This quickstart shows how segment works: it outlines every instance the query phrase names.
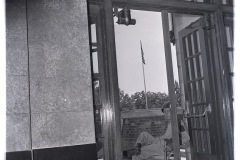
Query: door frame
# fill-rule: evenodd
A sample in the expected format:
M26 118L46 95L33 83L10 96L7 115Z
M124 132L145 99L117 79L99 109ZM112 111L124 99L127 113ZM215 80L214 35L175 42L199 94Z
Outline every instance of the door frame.
M103 133L105 137L104 140L104 160L122 160L121 137L120 133L121 129L120 124L120 111L118 83L117 66L116 55L115 40L113 16L113 7L121 7L126 6L132 9L152 11L163 11L167 13L170 12L186 14L190 14L203 15L207 13L211 13L215 15L216 19L217 28L216 33L219 38L218 41L220 53L221 56L217 55L214 60L215 67L220 67L223 71L227 68L226 64L222 65L217 58L218 58L224 55L224 46L225 38L222 33L224 25L221 19L223 19L223 15L233 16L233 7L231 6L222 5L220 0L214 0L216 4L207 4L187 2L159 0L153 0L149 1L145 0L101 0L103 1L95 0L89 0L88 3L93 4L99 5L102 9L103 19L104 41L106 42L104 46L105 50L103 54L105 60L103 65L104 67L104 73L103 73L105 81L104 85L105 93L104 92L105 99L103 102ZM228 86L224 85L220 82L217 81L216 86L222 94L218 95L217 99L218 105L223 106L222 100L229 100L229 96L224 94L223 95L224 91L228 91ZM219 132L224 134L217 136L219 140L222 135L226 140L227 136L227 131L223 123L224 119L220 117L224 114L223 108L219 106L219 113L215 116L221 120L219 124ZM218 146L220 151L224 152L223 155L229 155L233 150L226 153L221 146L225 145L220 145L223 142L218 141L220 143ZM213 70L215 71L214 75L217 79L223 75L218 72L222 71ZM170 95L171 104L175 104ZM223 79L228 82L227 78ZM222 157L222 155L218 156Z

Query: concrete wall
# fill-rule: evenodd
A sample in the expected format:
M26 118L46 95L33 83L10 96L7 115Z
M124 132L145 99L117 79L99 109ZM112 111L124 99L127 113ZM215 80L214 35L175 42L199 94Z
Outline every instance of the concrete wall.
M7 151L21 151L25 150L56 147L77 145L95 143L95 137L92 98L91 73L88 30L87 11L86 0L27 0L7 0L6 4L7 22Z

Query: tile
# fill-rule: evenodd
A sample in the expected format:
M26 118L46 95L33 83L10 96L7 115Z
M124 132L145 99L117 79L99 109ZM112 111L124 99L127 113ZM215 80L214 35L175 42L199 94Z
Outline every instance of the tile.
M89 144L73 146L60 147L50 148L41 149L37 149L33 151L34 156L34 160L97 160L97 156L96 145L95 143L93 144Z
M24 76L7 76L6 86L7 86L6 94L7 98L7 113L29 113L29 94L28 77Z
M30 150L30 127L29 114L7 114L6 119L6 148L7 152L17 151Z
M31 105L32 113L52 112L73 111L92 111L93 109L92 98L92 94L91 83L90 79L73 77L75 78L66 78L62 77L56 78L47 78L44 77L40 78L30 78L30 87L31 91L30 100Z
M91 75L90 53L89 48L88 25L87 12L86 10L87 8L85 1L70 0L66 2L62 1L49 0L39 1L33 0L28 2L29 24L29 38L30 68L30 76L33 77L72 77L85 75L90 77Z
M76 112L54 113L50 113L32 114L32 139L33 149L48 148L66 146L85 144L91 143L95 143L95 138L94 123L93 112L89 111L84 112Z
M6 71L7 75L27 75L28 71L28 60L27 41L27 33L26 12L26 0L6 0Z

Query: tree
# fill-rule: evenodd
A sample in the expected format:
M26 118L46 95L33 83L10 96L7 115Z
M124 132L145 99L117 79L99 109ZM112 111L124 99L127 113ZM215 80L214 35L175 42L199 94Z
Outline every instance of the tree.
M125 110L140 109L145 109L146 107L146 102L145 93L144 91L138 92L135 93L130 96L122 90L121 89L119 93L120 95L120 102L121 110ZM147 92L148 107L149 109L154 108L162 108L163 104L168 101L169 101L169 95L165 93L159 92ZM176 103L177 106L181 106L181 95L179 83L176 80L174 83Z
M120 103L120 107L122 111L126 110L130 110L134 109L134 103L132 101L131 97L127 94L125 94L123 90L119 89L119 93Z
M169 100L169 96L165 93L158 92L154 93L156 92L147 92L148 104L148 108L161 108L163 104Z
M135 94L129 95L128 93L124 93L124 91L120 89L119 90L120 107L121 111L123 111L137 109L146 109L146 102L145 93L144 91L133 93ZM163 104L168 101L169 101L169 95L165 93L159 92L149 92L151 91L147 92L148 107L149 109L154 108L162 108ZM99 81L94 81L94 104L97 105L101 104L100 91L99 85ZM176 104L177 106L181 106L181 95L179 83L176 81L175 80L174 84L176 100Z
M132 95L131 94L131 98L134 104L134 109L145 109L146 107L146 102L145 95L144 91L140 91L142 92L137 92Z
M176 80L174 83L175 87L174 86L175 90L175 97L176 95L175 99L176 97L176 102L177 106L181 106L181 93L179 84Z

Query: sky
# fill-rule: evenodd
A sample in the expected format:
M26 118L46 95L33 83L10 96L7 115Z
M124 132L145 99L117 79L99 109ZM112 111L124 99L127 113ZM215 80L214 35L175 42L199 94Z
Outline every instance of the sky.
M119 88L123 90L126 93L132 94L136 92L144 90L144 86L143 71L140 44L141 39L146 65L144 65L146 85L146 90L153 92L163 92L168 93L167 80L166 68L164 46L163 40L162 25L161 13L159 12L139 11L135 10L131 10L131 15L132 19L136 19L136 25L131 25L127 26L114 23L115 31L115 37L117 57L118 76L119 84ZM172 48L173 56L174 79L178 81L177 65L176 60L176 55L175 50L176 49ZM114 22L116 22L118 18L114 18Z

